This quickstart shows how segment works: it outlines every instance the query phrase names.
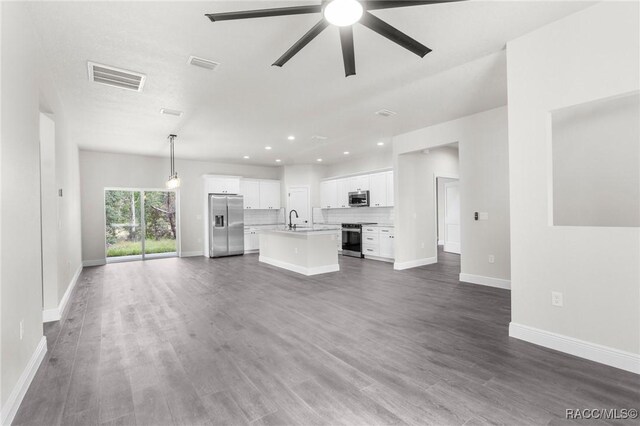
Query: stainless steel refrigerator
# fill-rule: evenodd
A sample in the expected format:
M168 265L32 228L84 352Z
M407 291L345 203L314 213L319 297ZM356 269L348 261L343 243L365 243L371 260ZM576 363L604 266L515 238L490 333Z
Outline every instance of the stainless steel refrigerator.
M243 195L233 195L209 194L209 257L218 257L236 255L240 255L244 253L244 220L243 199Z

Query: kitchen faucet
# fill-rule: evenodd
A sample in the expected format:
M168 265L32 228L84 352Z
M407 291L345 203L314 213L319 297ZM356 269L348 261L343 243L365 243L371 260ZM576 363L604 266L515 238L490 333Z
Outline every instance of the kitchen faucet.
M290 230L295 228L295 225L292 225L292 218L291 214L294 213L295 213L297 219L299 217L298 214L298 213L295 209L291 209L289 215L289 224L288 226Z

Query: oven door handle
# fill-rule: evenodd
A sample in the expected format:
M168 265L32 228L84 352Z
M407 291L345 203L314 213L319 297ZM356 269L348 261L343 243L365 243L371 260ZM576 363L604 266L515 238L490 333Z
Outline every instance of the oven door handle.
M345 232L350 232L361 233L361 230L357 229L343 228L342 227L342 231Z

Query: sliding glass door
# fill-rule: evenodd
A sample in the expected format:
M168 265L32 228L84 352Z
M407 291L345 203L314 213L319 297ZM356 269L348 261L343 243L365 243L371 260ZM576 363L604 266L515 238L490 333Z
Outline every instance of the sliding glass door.
M176 254L177 250L176 245L176 216L175 193L171 191L144 191L144 208L145 228L144 251L145 256L150 257L164 256L168 254Z
M177 236L176 195L174 191L153 190L105 189L106 245L106 256L108 261L140 260L148 258L173 256L177 256Z

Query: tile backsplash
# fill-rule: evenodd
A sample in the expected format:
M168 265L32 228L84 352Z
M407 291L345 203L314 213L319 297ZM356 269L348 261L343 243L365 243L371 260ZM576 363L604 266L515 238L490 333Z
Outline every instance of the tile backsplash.
M250 225L259 225L284 224L284 209L258 209L254 210L248 209L244 209L244 218L245 226Z
M313 219L314 223L330 223L332 224L345 223L370 222L384 224L393 224L394 220L394 207L358 207L360 208L328 209L313 208Z

